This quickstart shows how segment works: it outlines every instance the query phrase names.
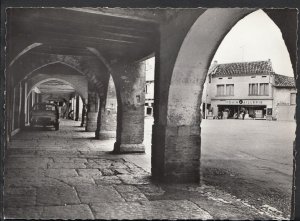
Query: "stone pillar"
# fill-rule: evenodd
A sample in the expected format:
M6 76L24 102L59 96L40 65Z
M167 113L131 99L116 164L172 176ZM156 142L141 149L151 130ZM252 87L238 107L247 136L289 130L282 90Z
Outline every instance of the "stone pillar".
M98 92L89 92L88 95L87 115L86 116L86 131L89 132L96 131L97 127L97 123L99 106L99 97L97 93Z
M101 139L102 140L114 138L116 137L117 119L117 100L115 88L114 83L112 78L111 76L109 82L107 92L106 99L101 99L100 104L100 109L98 122L98 126L95 135L97 139Z
M159 125L153 124L152 145L152 174L154 178L159 181L172 182L200 182L200 177L200 126L194 125L179 126L171 125Z
M117 137L116 142L114 146L114 153L120 153L145 152L145 148L143 143L144 137L144 112L145 94L144 90L145 84L145 78L146 66L145 62L141 62L120 67L116 70L118 75L118 79L116 82L116 87L118 99L118 103L117 130Z
M178 46L180 41L169 42L169 35L175 34L170 31L167 24L166 29L162 35L160 41L160 47L155 54L155 67L154 120L154 124L152 128L152 154L151 162L152 168L151 170L154 180L162 182L176 182L178 183L193 182L199 183L200 179L200 143L201 139L200 134L200 108L201 102L199 103L197 99L202 97L199 94L201 90L199 81L189 78L191 74L185 68L182 64L181 78L175 79L172 75L177 57L179 47ZM187 94L193 99L182 99ZM173 93L169 93L171 87ZM199 75L201 74L199 69ZM199 110L197 113L197 107Z
M17 84L14 91L14 101L13 106L14 104L13 113L14 114L13 121L13 130L19 129L20 127L20 123L21 105L21 98L22 92L21 83Z
M86 120L87 106L87 102L86 98L84 104L83 102L82 111L82 116L81 123L81 127L85 127L86 125Z
M78 121L79 119L79 104L80 98L78 94L76 97L76 102L75 107L76 105L75 112L75 121Z
M13 117L12 118L13 112L13 100L14 94L13 81L12 76L8 75L7 84L6 90L7 88L6 95L5 111L6 117L6 128L5 126L6 132L6 141L9 142L11 138L12 127L12 123Z
M13 88L12 93L13 91L12 102L12 107L11 105L12 109L11 122L11 128L10 132L12 132L15 128L15 111L16 113L15 108L16 110L15 106L17 105L15 105L16 101L15 103L16 97L16 88Z
M22 86L21 103L21 108L20 123L20 127L21 129L25 128L27 109L27 84L26 82L22 82Z

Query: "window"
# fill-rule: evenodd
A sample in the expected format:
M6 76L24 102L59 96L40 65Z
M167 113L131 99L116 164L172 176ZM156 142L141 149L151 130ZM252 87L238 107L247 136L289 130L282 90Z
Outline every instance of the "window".
M249 95L262 95L266 96L269 95L269 84L267 83L263 83L257 84L259 83L252 83L254 84L249 84Z
M290 98L290 103L291 105L295 105L296 103L296 93L291 93Z
M217 96L225 95L224 94L224 85L217 85Z
M217 85L217 96L233 96L234 94L234 84L228 84L224 85Z
M145 92L147 95L148 93L148 85L146 83Z
M226 87L226 95L229 96L233 96L234 94L234 84L227 84Z
M249 95L258 95L258 84L256 83L252 84L249 84Z
M262 78L266 78L268 76L262 76Z
M260 83L259 94L260 95L269 95L269 84L267 83Z

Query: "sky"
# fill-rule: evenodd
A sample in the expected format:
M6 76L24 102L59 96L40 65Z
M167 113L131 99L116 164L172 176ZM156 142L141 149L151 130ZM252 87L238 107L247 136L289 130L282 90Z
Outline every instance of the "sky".
M223 40L218 49L212 61L217 60L218 63L222 63L243 62L265 60L271 59L273 69L275 73L289 76L293 76L293 71L288 52L279 29L275 24L262 10L254 12L247 16L236 24Z

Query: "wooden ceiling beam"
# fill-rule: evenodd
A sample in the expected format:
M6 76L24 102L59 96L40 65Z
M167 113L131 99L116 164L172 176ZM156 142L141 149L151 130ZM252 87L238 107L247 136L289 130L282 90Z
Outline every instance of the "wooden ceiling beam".
M15 33L18 32L34 32L38 30L43 31L47 31L51 30L51 32L59 33L74 34L84 36L92 37L115 38L123 38L130 41L130 40L141 41L145 40L150 37L151 37L151 33L142 33L138 31L132 31L134 32L126 31L120 31L119 27L115 26L116 28L111 29L90 27L89 25L85 25L80 26L72 24L64 25L58 24L54 22L46 21L48 22L40 21L34 21L30 22L23 19L19 21L14 21L13 25L15 28L11 30ZM155 33L151 32L153 36L153 34Z
M135 21L140 21L145 22L156 23L160 22L155 18L157 17L153 10L149 10L145 9L141 10L135 9L131 9L111 8L65 8L63 9L70 10L80 12L93 14L100 15L115 17L119 18L128 19Z
M12 17L14 19L22 20L30 22L37 21L44 22L42 21L49 22L53 22L59 24L73 24L79 26L86 26L93 27L93 29L104 27L114 27L125 30L140 30L140 32L149 32L148 28L149 29L154 29L158 27L158 25L147 22L140 22L132 20L110 16L94 15L95 14L82 13L74 11L62 9L63 8L56 8L48 9L50 8L29 9L27 8L23 9L17 8L19 9L11 9L15 10Z

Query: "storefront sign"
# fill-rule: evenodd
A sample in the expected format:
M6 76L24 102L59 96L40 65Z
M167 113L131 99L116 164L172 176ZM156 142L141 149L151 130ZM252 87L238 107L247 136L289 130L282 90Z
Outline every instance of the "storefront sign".
M263 104L263 101L261 100L226 100L225 102L226 104L237 105L259 105Z

